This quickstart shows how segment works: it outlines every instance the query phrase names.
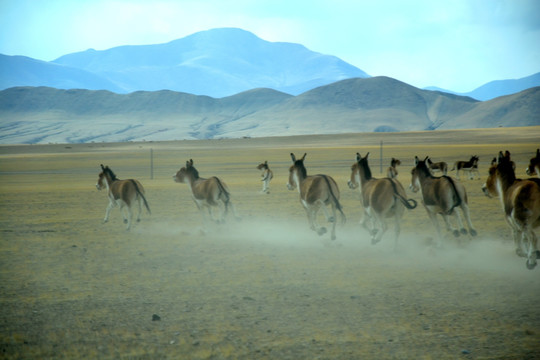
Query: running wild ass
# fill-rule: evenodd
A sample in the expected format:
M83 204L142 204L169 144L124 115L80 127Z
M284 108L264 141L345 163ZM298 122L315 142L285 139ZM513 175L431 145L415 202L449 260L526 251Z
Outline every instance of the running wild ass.
M314 231L321 236L327 232L326 227L322 227L318 224L317 215L321 207L328 222L332 223L331 237L332 241L336 239L335 231L336 223L336 209L340 212L342 223L346 221L341 205L339 201L340 193L337 184L332 177L325 175L318 175L308 176L307 171L304 165L306 154L300 159L296 159L295 155L290 153L293 164L289 170L289 179L287 185L289 190L298 189L300 196L300 201L306 211L310 227ZM332 210L331 215L327 208L328 204Z
M118 179L112 170L107 166L100 165L102 170L99 174L96 186L97 190L107 189L109 201L103 222L108 222L111 209L117 205L119 206L122 215L125 223L127 224L126 230L130 229L132 221L132 212L131 207L136 201L138 205L138 212L136 221L139 222L142 210L141 201L143 202L149 214L150 214L150 209L144 194L144 189L139 181L132 179L122 180ZM126 215L124 209L128 210Z
M456 176L459 181L460 177L459 174L460 170L469 172L469 179L474 179L474 175L475 173L479 179L480 177L478 169L478 165L479 157L475 155L474 154L469 161L459 161L455 162L454 167L450 170L452 171L456 170Z
M427 162L430 169L434 174L435 171L439 171L443 174L441 175L447 175L448 167L447 163L445 162L435 162L435 163L429 158L427 158Z
M256 169L261 170L261 180L263 183L261 192L264 193L268 194L270 193L269 188L269 184L270 182L273 178L273 174L272 170L269 169L268 163L266 160L265 162L258 165Z
M535 157L531 158L528 166L526 170L527 175L531 176L536 175L539 179L540 177L540 149L537 149Z
M207 209L211 219L218 223L223 223L228 212L230 206L236 218L238 219L235 208L230 199L231 197L228 189L225 183L219 178L214 176L207 179L199 177L199 173L193 165L193 160L191 159L186 162L186 166L181 168L173 177L174 182L188 184L194 201L203 218L205 227L206 225L205 207ZM220 213L219 217L215 218L213 209L218 209Z
M507 222L511 228L517 255L521 257L527 257L526 265L528 269L533 269L537 264L536 260L540 255L537 242L537 236L534 230L540 226L540 179L536 178L531 178L526 180L516 179L513 163L510 159L510 154L505 155L500 151L497 161L490 167L488 177L482 189L485 194L490 197L493 196L500 199L504 214Z
M390 166L387 170L387 177L390 178L397 178L398 173L397 168L398 165L401 165L401 161L398 159L392 158Z
M442 244L441 234L437 218L437 213L442 216L446 224L447 230L452 231L457 238L460 234L467 234L457 208L461 209L466 221L471 235L476 236L477 232L474 228L470 219L467 195L466 191L463 185L453 178L448 176L437 177L433 176L427 165L427 157L422 161L415 157L415 166L411 172L412 176L410 188L414 192L421 190L422 200L424 206L438 234L438 245ZM454 215L460 230L453 228L448 217Z
M359 153L356 154L356 161L351 168L351 177L348 183L349 188L354 189L360 189L362 205L364 209L364 216L362 220L363 227L366 228L371 235L371 243L375 244L380 241L387 228L386 219L393 218L395 231L394 240L394 251L397 247L397 243L400 232L400 221L403 215L405 208L410 209L416 208L417 204L415 200L406 198L406 193L400 182L396 179L390 178L377 179L372 177L368 162L369 151L363 159Z

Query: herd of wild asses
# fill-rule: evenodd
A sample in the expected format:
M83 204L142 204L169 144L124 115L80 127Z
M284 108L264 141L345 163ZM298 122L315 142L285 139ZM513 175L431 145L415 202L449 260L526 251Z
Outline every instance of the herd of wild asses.
M540 255L537 244L537 236L534 230L540 226L540 149L537 149L535 157L531 158L526 171L529 179L517 179L515 173L515 166L509 151L501 152L492 160L486 181L482 189L486 196L499 198L502 205L504 216L511 229L517 255L527 258L526 265L529 270L534 268ZM422 203L437 232L437 245L441 244L441 233L436 215L442 215L448 231L457 236L463 234L478 235L470 219L466 189L459 181L459 171L468 173L469 179L480 178L478 167L478 156L473 156L467 161L456 161L451 171L456 171L456 178L447 175L449 166L444 162L432 162L428 156L422 160L416 156L411 175L410 191L421 193ZM369 153L363 155L356 153L356 160L351 167L351 174L348 187L359 190L364 214L361 223L371 236L372 245L378 243L387 229L387 221L394 220L394 246L396 246L400 231L400 221L405 210L417 208L417 201L408 199L404 188L397 178L400 160L393 158L385 178L373 178L368 162ZM328 230L317 222L317 213L322 209L327 221L332 224L330 239L334 240L338 212L343 224L346 218L339 200L340 196L338 185L330 175L308 175L304 162L307 153L300 158L291 153L292 164L289 169L287 188L291 190L297 189L311 229L321 236ZM206 224L206 209L212 221L223 222L230 208L238 219L227 185L219 177L201 178L191 159L173 177L175 182L188 184L194 201ZM109 200L104 219L106 223L112 208L118 205L129 231L132 220L132 205L138 203L137 223L140 219L143 203L150 214L150 208L144 194L144 189L140 182L134 179L120 180L108 166L102 166L96 186L98 190L107 189ZM273 173L266 161L256 167L261 170L262 192L268 194ZM456 229L449 220L452 216L458 224ZM463 222L462 215L467 225L467 230ZM439 171L442 176L434 176ZM214 212L220 212L216 218Z

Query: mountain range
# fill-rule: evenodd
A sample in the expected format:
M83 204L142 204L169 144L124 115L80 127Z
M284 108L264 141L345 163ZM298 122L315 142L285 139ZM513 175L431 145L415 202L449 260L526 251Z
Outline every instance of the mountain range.
M227 28L204 31L165 44L118 47L102 51L91 50L65 55L49 63L25 57L0 55L0 93L0 143L73 143L77 142L190 139L384 131L400 131L540 125L540 73L520 80L493 81L466 96L445 91L420 89L388 77L371 77L363 71L335 57L312 52L300 44L267 42L242 29Z
M170 91L138 92L119 94L101 90L65 90L42 87L15 87L0 92L0 143L62 143L192 139L205 139L358 132L432 130L437 129L480 128L540 125L540 87L482 102L471 98L436 91L422 90L388 77L347 79L313 89L296 96L265 88L251 90L227 97L217 98Z
M320 54L312 51L299 44L280 42L268 42L247 31L234 28L221 28L201 32L163 44L152 45L122 46L100 51L91 49L63 56L51 62L45 62L23 57L0 56L0 66L4 69L0 74L0 89L18 86L46 86L65 89L76 88L95 90L107 90L118 93L127 93L140 90L149 91L170 90L214 97L222 97L261 87L269 88L295 95L319 86L352 77L369 77L366 73L334 56Z
M62 89L108 90L117 93L128 93L136 91L151 91L168 90L215 97L225 97L256 88L268 88L294 95L344 79L370 77L364 71L333 56L320 54L309 50L300 44L266 41L247 31L235 28L220 28L200 32L163 44L128 46L121 46L99 51L93 49L65 55L50 62L19 56L0 55L0 89L21 86L44 86ZM449 90L432 87L425 88L472 97L478 100L489 100L499 96L507 95L540 85L540 72L525 78L512 80L497 80L486 84L468 93L455 93Z

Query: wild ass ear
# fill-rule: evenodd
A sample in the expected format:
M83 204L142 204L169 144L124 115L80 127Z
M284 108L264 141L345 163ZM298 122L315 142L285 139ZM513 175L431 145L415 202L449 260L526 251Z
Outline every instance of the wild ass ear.
M266 165L268 165L268 163L266 159L264 163Z
M361 160L361 156L359 152L357 152L356 155L356 161L359 162Z
M304 154L301 160L303 162L305 160L307 153L304 153Z
M422 161L426 162L428 160L429 156L426 156L424 160Z
M296 162L296 158L294 154L292 153L290 153L291 158L293 163Z
M103 170L104 172L105 168L103 164L100 164L102 170Z
M420 160L419 160L418 156L415 156L415 166L418 165L418 164Z
M504 158L503 152L501 150L499 153L497 162L500 163Z
M537 149L536 156L536 157L540 157L540 149Z

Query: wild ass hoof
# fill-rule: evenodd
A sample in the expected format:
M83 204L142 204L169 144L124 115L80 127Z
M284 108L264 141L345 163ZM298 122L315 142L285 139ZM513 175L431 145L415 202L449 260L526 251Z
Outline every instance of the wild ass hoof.
M520 257L527 257L527 254L525 252L524 253L522 249L518 248L515 251L517 256L518 255Z
M461 234L466 235L468 233L466 229L464 228L463 228L460 230Z
M455 230L454 229L453 234L455 237L459 237L460 236L460 232L457 230Z
M129 222L127 221L129 220L125 219L123 220L124 224L127 224Z
M474 229L470 229L469 231L471 235L471 236L475 237L473 236L477 236L477 231Z
M329 217L328 220L328 222L333 223L336 221L335 217Z
M318 235L320 236L324 235L327 231L328 230L324 227L321 227L317 232Z
M531 264L531 262L530 264L528 260L526 263L526 266L528 270L533 270L537 265L537 263L535 262Z

